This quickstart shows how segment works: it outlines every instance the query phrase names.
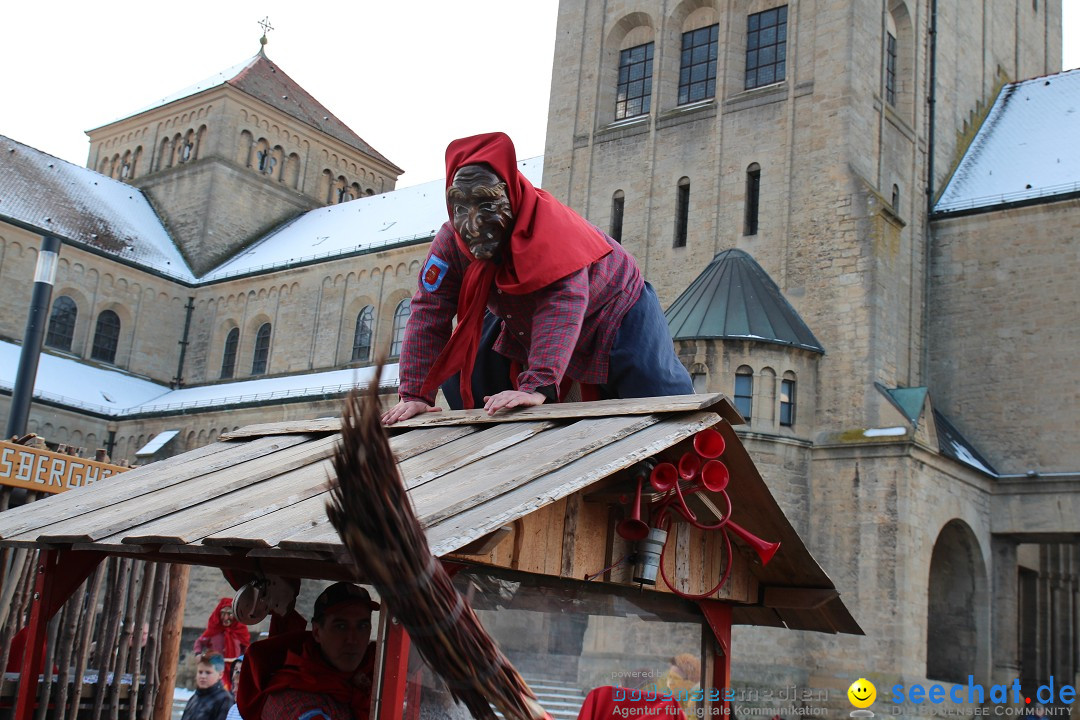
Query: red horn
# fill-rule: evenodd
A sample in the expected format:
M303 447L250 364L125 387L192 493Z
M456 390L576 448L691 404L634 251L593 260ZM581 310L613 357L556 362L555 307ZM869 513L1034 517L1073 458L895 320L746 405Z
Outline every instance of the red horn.
M696 433L693 442L695 450L704 458L712 459L720 456L724 451L726 444L722 435L714 429L705 429Z
M763 566L768 564L771 559L780 546L780 542L776 542L770 543L758 537L729 519L725 527L730 530L742 540L752 547L759 557Z
M620 537L630 541L637 541L643 539L648 535L649 531L648 525L641 520L641 511L642 489L644 479L644 475L638 475L636 494L630 517L623 519L617 524L616 531Z
M714 492L721 492L726 489L730 478L729 470L723 462L716 460L709 460L702 469L701 474L701 483L708 490Z
M650 481L655 490L659 492L665 492L671 489L678 480L679 476L678 472L675 466L670 463L666 462L657 464L650 475Z
M679 460L678 465L678 474L684 480L692 480L697 474L701 466L700 458L698 454L694 452L685 452Z

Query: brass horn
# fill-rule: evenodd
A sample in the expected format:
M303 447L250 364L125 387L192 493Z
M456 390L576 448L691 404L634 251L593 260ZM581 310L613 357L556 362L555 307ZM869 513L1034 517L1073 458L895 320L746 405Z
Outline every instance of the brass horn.
M758 537L733 521L729 519L725 526L746 543L757 553L763 566L768 564L771 559L780 546L780 542L768 542Z
M644 539L649 533L648 525L641 520L642 487L644 480L644 475L639 475L637 481L637 488L633 507L630 516L622 520L617 524L616 531L620 537L630 541L636 541Z

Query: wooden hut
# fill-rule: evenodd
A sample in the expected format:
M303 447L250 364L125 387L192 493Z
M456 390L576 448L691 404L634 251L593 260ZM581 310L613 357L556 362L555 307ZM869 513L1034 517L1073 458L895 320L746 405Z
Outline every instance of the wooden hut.
M456 572L455 581L512 660L538 686L550 676L583 689L599 684L664 687L729 688L731 623L775 626L826 632L862 633L825 573L815 562L769 491L731 426L743 422L726 397L715 394L541 406L489 417L481 411L437 412L391 427L391 444L433 553ZM217 443L0 515L0 545L43 549L31 629L39 638L56 606L108 555L132 555L148 560L214 566L255 576L352 580L353 567L325 512L329 459L338 439L338 419L254 425L223 436ZM734 536L730 555L724 533L677 521L670 526L656 585L634 582L635 543L620 536L621 522L633 514L644 461L676 463L693 450L694 437L711 428L725 440L721 460L731 475L726 491L690 493L685 502L701 525L716 524L726 513L746 531ZM409 639L398 625L383 617L378 620L379 661L373 718L415 717L418 704L442 701L418 658L409 659ZM16 720L32 717L35 682L22 682ZM647 524L661 496L644 483L640 519ZM23 667L36 667L38 643L30 642ZM709 592L729 567L728 580L707 598L693 597ZM762 562L776 541L780 548L766 565Z

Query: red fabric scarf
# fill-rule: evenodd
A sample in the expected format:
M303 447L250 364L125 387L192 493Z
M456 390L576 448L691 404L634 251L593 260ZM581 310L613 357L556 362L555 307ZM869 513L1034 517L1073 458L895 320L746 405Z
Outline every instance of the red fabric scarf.
M231 607L233 602L232 598L222 598L208 619L207 628L199 639L207 641L218 635L224 636L224 657L228 659L236 658L244 652L251 642L249 630L247 626L238 620L234 619L233 623L227 627L222 624L220 616L221 609L225 607Z
M327 695L340 703L348 705L357 719L362 720L369 716L371 698L370 689L354 686L351 681L354 675L364 672L369 679L374 669L374 643L370 644L360 668L355 674L345 673L334 668L325 661L317 645L309 633L306 633L299 651L287 650L283 667L275 672L265 686L259 687L254 698L245 697L243 702L238 698L243 713L253 713L253 717L259 718L266 700L274 692L291 691ZM241 694L250 695L252 688L241 679ZM254 673L265 672L266 668L253 668Z
M513 294L532 293L599 260L612 251L608 242L594 226L545 191L534 187L518 170L513 142L503 133L489 133L452 141L446 150L446 184L449 188L458 169L467 165L486 163L506 184L514 220L509 245L501 248L501 262L475 260L461 237L454 231L458 246L471 261L464 275L457 308L458 323L447 345L436 359L423 385L422 395L433 393L443 381L460 371L462 400L466 408L473 407L471 377L489 293L493 284L505 292Z

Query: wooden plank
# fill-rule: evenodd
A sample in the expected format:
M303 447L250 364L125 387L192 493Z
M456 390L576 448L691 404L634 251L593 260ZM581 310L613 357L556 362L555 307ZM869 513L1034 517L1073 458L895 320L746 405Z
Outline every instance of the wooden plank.
M292 469L323 460L334 450L337 438L331 436L308 442L309 436L285 436L274 438L261 438L246 444L251 445L272 440L276 443L289 442L291 446L258 456L236 465L215 463L215 470L192 477L179 484L168 485L135 498L121 500L74 521L66 520L41 528L37 532L40 539L46 542L93 542L135 527L163 515L184 510L203 502L213 502L219 497L236 489L265 480ZM299 438L299 443L290 442Z
M483 459L463 469L440 477L437 482L429 483L410 493L417 516L425 527L429 526L487 500L554 471L619 439L656 423L657 417L647 415L605 418L586 419L542 433L517 444L512 451Z
M391 427L396 429L442 425L469 424L488 424L492 423L581 418L689 412L715 408L722 415L727 412L727 405L734 409L729 400L721 393L606 400L576 403L556 403L520 408L490 416L481 409L429 413L402 421ZM736 411L735 417L741 420Z
M10 510L0 515L0 536L5 539L53 524L59 518L72 519L122 500L134 498L207 473L212 473L235 464L245 462L305 442L306 436L267 438L245 443L217 443L109 478L85 489L75 490Z
M203 538L201 544L217 546L256 547L270 548L278 546L283 539L319 525L329 525L325 510L328 493L321 493L286 508L249 520Z
M692 592L691 587L690 540L691 526L685 523L679 523L674 526L675 535L673 547L667 548L670 554L674 549L675 561L675 573L672 579L677 589L682 592ZM699 594L702 590L696 590Z
M338 433L341 429L341 417L331 417L329 418L305 419L253 424L222 434L221 438L226 440L268 436L273 435Z
M257 547L273 547L278 545L283 539L311 528L328 524L325 511L326 494L321 494L268 514L264 517L256 517L209 534L201 540L205 544L219 546ZM477 429L472 427L448 427L415 430L390 438L390 446L400 463L407 463L410 459L477 433ZM336 534L331 527L329 532L335 540Z
M411 490L437 478L524 441L533 436L557 426L555 422L536 422L532 423L507 423L491 427L472 428L477 432L439 446L438 451L420 454L404 461L399 461L399 467L408 489ZM398 437L406 437L414 432L430 432L434 429L414 431Z
M453 517L427 527L427 536L436 555L445 554L493 529L530 513L543 506L574 493L656 454L701 430L717 423L720 417L710 412L699 412L662 418L654 424L616 441L607 443L586 456L569 463L502 497L492 498Z
M211 502L206 502L184 510L161 517L124 532L124 544L176 544L191 543L249 520L265 516L314 496L323 494L333 471L330 459L326 459L284 472L259 483L238 489Z

